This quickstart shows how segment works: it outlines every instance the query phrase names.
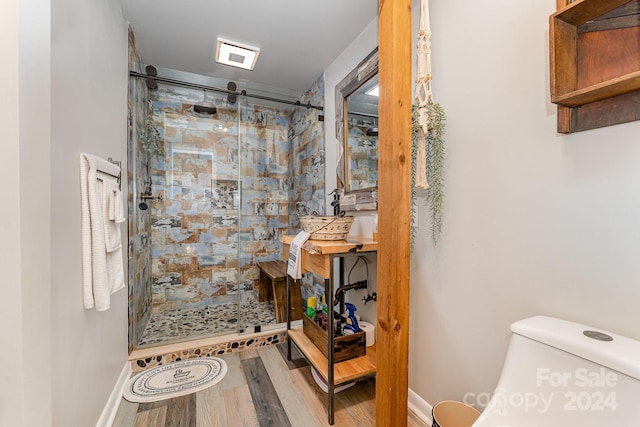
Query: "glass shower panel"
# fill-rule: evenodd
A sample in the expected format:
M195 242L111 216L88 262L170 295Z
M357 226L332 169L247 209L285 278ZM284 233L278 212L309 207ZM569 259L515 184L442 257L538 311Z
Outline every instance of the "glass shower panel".
M151 223L152 291L153 313L147 329L157 329L158 340L147 340L142 344L185 340L205 336L237 332L239 327L238 307L240 299L238 249L240 206L240 193L238 161L238 143L237 108L220 97L212 97L219 112L214 116L195 113L191 107L203 97L200 91L162 84L152 95L155 119L165 144L164 155L154 159L149 163L152 194L164 198L151 204Z
M278 260L281 256L280 236L292 233L292 213L318 209L324 201L324 180L321 122L306 109L285 104L240 96L232 104L224 93L207 92L207 97L218 109L214 115L198 114L192 106L203 99L203 91L159 82L158 89L150 91L153 120L163 142L163 154L157 157L141 156L134 173L143 179L133 195L138 218L143 219L149 231L140 238L150 243L150 291L146 293L151 314L137 347L143 347L221 334L269 329L285 319L276 319L274 307L285 302L275 300L271 289L260 289L260 273L257 262ZM147 190L154 199L148 202L148 210L139 210L140 193Z
M291 183L289 176L290 144L288 140L289 124L289 112L277 105L269 105L265 102L254 103L250 98L239 100L240 179L242 188L240 234L240 284L241 288L240 305L240 316L247 332L267 329L283 319L276 319L274 309L274 295L271 289L260 290L258 262L279 260L281 248L279 236L287 233L289 212L289 190Z

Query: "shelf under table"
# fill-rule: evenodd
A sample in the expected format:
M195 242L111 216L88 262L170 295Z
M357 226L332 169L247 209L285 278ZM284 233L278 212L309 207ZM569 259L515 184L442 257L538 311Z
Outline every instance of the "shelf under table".
M374 375L376 371L376 348L375 344L366 348L366 354L362 356L334 364L334 385L338 385L360 379L361 378ZM325 381L328 381L328 360L320 351L312 341L304 334L302 325L288 329L288 337L292 340L308 361L312 365Z

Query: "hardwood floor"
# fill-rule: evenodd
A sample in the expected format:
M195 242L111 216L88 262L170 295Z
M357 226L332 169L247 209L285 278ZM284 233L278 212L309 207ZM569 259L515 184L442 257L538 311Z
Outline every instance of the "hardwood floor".
M286 343L219 356L229 365L227 375L220 383L193 394L157 402L140 404L122 400L112 427L229 427L252 426L296 427L327 426L327 395L320 389L312 378L310 368L304 359L294 350L292 361L286 361ZM337 394L335 398L335 427L358 427L375 426L375 380L370 378L357 383L354 387ZM427 425L409 412L408 427L423 427Z

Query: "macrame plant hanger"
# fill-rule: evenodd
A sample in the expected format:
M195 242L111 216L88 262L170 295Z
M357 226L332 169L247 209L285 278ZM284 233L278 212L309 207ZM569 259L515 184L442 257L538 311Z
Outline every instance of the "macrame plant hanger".
M416 158L416 170L415 187L426 190L430 187L427 180L426 159L426 153L427 135L431 130L430 126L428 103L433 100L431 85L431 52L430 41L431 35L429 17L428 0L421 0L420 21L420 29L418 34L417 49L417 75L415 89L415 103L417 107L416 111L418 124L418 144Z

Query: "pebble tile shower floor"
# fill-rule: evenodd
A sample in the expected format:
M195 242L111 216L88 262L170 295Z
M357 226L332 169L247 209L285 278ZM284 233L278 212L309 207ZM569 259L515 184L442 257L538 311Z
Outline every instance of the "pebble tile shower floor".
M247 331L238 331L238 322L242 321L243 326L247 326L275 324L275 314L273 301L259 302L255 300L251 300L241 305L241 312L238 313L238 303L232 303L193 308L170 310L152 314L140 340L139 345L163 344L172 341L178 341L225 333L245 332Z

